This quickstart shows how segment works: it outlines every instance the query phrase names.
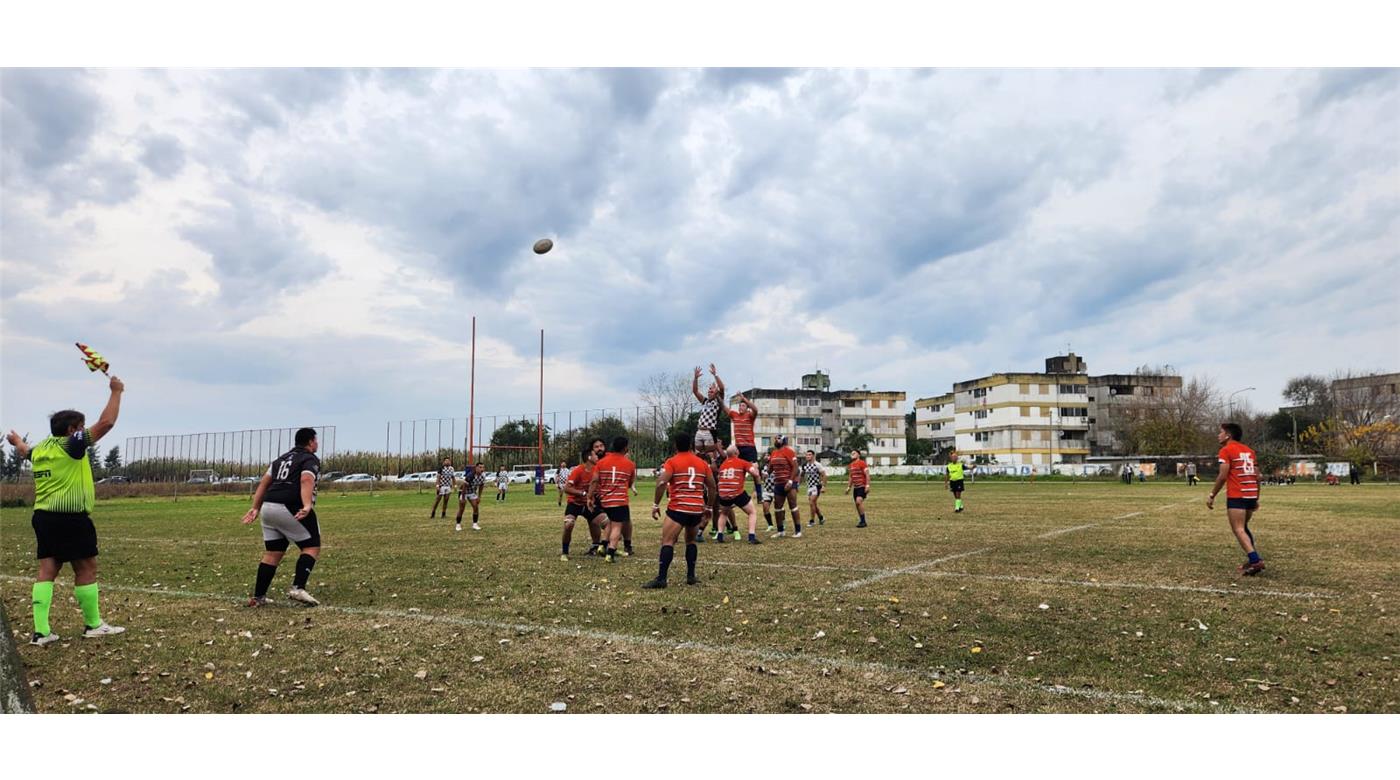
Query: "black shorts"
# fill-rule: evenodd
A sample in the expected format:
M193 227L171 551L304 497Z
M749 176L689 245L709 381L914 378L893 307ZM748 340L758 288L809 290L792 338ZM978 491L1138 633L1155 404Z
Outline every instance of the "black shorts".
M758 458L758 453L757 448L753 445L737 445L738 457L752 464L757 462Z
M867 496L867 491L866 487L856 487L852 489L853 499L863 499Z
M45 510L37 509L33 512L32 523L37 543L36 558L53 558L62 563L95 557L99 554L95 526L86 512L77 513L52 512Z
M586 506L569 502L565 505L564 516L567 517L572 516L577 517L588 517Z
M957 480L950 480L949 485L950 492L962 492L964 489L964 480L961 479Z
M604 507L603 511L607 516L609 522L630 523L630 506L624 505L616 507Z
M667 517L685 527L690 528L698 526L703 520L703 513L688 513L667 509L666 512Z
M1227 509L1239 509L1252 511L1258 508L1258 499L1236 498L1227 498Z
M721 507L733 507L744 508L748 506L752 500L746 491L741 493L733 497L729 498L719 497L719 503Z

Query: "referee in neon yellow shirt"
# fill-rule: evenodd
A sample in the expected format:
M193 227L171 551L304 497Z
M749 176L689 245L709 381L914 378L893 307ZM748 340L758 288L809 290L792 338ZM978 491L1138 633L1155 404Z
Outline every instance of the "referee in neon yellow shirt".
M945 482L954 496L955 513L961 513L964 509L962 495L964 488L965 467L956 452L952 452L945 473Z
M97 534L89 514L95 506L95 490L88 449L112 429L117 419L124 385L116 376L110 378L110 397L98 421L90 428L84 428L85 416L80 412L68 409L50 416L51 435L31 448L16 432L10 430L7 439L21 457L31 460L35 487L35 500L32 524L36 536L39 573L32 589L34 632L30 644L42 647L60 638L50 630L49 619L55 580L63 564L70 563L74 574L73 594L80 606L85 624L84 637L94 638L123 633L124 628L107 624L100 616L97 577Z

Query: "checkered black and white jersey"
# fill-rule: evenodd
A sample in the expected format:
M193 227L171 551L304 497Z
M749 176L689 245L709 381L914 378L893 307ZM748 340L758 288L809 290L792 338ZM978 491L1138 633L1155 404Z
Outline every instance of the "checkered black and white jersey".
M800 467L801 471L805 478L809 488L819 488L822 483L822 478L825 472L824 467L819 462L815 462L809 463L803 463Z
M439 469L437 477L437 484L439 488L452 488L455 477L455 471L453 467L449 466L445 466Z
M775 489L774 476L770 468L765 465L761 472L763 479L764 492L766 496L774 493Z
M712 431L717 427L720 407L720 401L718 397L708 399L701 403L697 429Z

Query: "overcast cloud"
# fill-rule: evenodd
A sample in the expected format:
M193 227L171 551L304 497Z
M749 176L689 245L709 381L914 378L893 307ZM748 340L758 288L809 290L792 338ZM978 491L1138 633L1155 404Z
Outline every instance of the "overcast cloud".
M946 392L952 382L1000 371L1035 370L1070 344L1095 373L1125 372L1148 362L1213 376L1226 390L1252 385L1255 408L1273 408L1290 374L1400 367L1400 71L947 71L739 70L378 71L374 70L92 71L6 70L0 73L0 232L3 426L40 433L47 413L70 405L97 413L105 391L80 365L74 340L99 347L130 388L116 440L134 435L336 423L339 446L377 446L386 420L465 415L470 315L479 317L478 412L513 413L533 408L539 328L547 330L546 410L631 405L645 375L715 361L732 388L790 386L815 365L830 370L835 385L904 390L912 398ZM542 258L528 248L546 235L558 246Z

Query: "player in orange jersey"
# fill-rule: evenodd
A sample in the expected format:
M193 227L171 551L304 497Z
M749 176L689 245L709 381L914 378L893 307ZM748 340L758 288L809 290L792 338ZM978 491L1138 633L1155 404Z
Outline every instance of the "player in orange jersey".
M868 467L859 450L852 450L851 455L851 461L848 467L848 485L845 492L853 494L856 507L859 517L858 528L867 527L864 505L869 492L869 476Z
M748 544L759 544L756 534L757 504L744 490L746 477L753 477L756 483L761 479L758 469L753 463L740 457L740 448L736 445L730 445L726 452L727 457L720 466L717 481L718 501L722 511L727 518L730 527L737 529L734 508L737 507L745 512L748 518Z
M673 545L684 532L686 547L687 585L699 584L695 571L698 554L696 535L710 496L717 492L714 476L705 462L691 451L692 439L687 433L678 433L673 441L677 453L665 462L658 476L652 511L652 519L659 519L661 514L660 503L663 493L670 493L663 527L657 577L642 586L646 589L666 588L667 576L674 552Z
M613 563L616 559L618 542L630 536L630 510L628 493L635 480L635 465L626 455L629 448L629 440L623 436L617 436L613 441L609 452L595 465L590 481L586 502L597 499L608 519L608 537L606 541L606 562ZM626 554L631 555L630 544Z
M774 478L775 494L774 502L777 521L777 531L775 537L784 537L785 507L790 507L793 516L794 538L801 538L801 526L797 498L798 461L795 451L790 447L786 436L778 436L775 442L777 447L769 457L769 466Z
M1237 423L1227 422L1220 425L1217 440L1223 445L1218 454L1219 473L1207 502L1207 508L1212 510L1216 496L1224 486L1227 492L1227 513L1231 528L1239 544L1247 555L1247 561L1238 569L1242 575L1251 576L1264 571L1264 564L1254 545L1254 538L1247 525L1258 507L1259 491L1255 452L1241 443L1242 429Z
M599 457L591 443L581 450L582 463L569 471L562 488L563 493L569 497L564 512L564 519L560 560L567 562L574 525L578 518L583 518L587 524L592 541L588 554L593 554L601 545L601 519L604 515L602 509L595 504L587 504L588 488Z

